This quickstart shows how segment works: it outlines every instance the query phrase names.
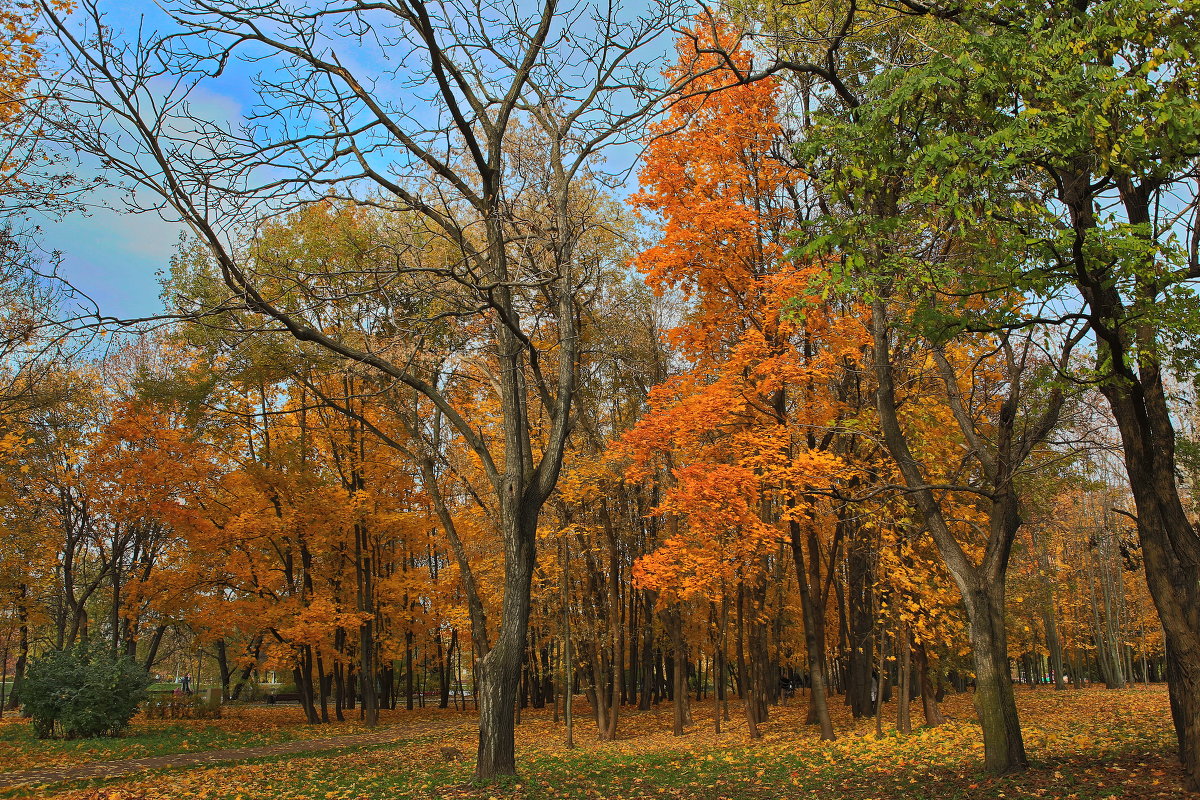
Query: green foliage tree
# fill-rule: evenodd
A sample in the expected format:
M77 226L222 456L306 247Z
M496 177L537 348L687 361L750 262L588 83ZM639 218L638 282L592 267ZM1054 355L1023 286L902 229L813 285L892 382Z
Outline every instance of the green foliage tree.
M877 68L851 106L819 120L810 143L831 167L831 193L854 212L823 232L829 244L846 252L848 242L865 242L846 274L873 273L874 281L860 287L876 302L903 290L921 300L913 319L923 334L944 341L964 331L999 331L1070 325L1087 329L1090 364L1072 363L1072 378L1096 384L1108 402L1120 435L1151 590L1166 632L1173 714L1188 785L1200 789L1200 582L1200 536L1186 514L1177 478L1175 415L1168 387L1172 376L1195 374L1200 312L1192 285L1200 276L1200 193L1196 192L1200 123L1197 8L1194 3L1117 0L1094 2L928 4L904 0L894 25L912 25L916 50ZM984 301L1006 292L1042 303L1039 313L1029 314L1029 306ZM943 231L954 234L948 243L938 242Z

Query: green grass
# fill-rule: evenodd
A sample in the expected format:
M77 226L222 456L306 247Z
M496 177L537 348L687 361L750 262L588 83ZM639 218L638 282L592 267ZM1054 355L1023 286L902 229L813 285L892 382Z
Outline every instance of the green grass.
M78 763L146 757L172 753L257 746L296 739L297 731L284 728L257 730L230 730L215 724L186 723L135 724L121 737L71 740L66 741L34 738L30 724L22 722L11 722L0 727L0 774L10 772L69 765Z

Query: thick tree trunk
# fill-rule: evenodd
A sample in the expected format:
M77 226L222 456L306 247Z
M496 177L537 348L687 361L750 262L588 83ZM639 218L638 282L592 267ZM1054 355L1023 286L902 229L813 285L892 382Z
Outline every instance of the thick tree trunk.
M1120 431L1137 514L1137 528L1144 554L1147 581L1165 632L1167 678L1180 759L1185 771L1185 785L1192 791L1200 791L1200 579L1200 537L1186 516L1174 475L1174 432L1166 406L1160 376L1146 366L1137 387L1124 383L1103 387Z
M300 701L308 724L319 724L320 720L315 705L312 675L312 666L311 651L307 646L303 646L299 655L299 662L293 670L293 678L300 696Z
M516 695L520 676L521 652L520 648L503 648L502 637L491 652L481 660L478 671L479 721L479 739L476 770L478 780L490 780L498 776L515 774L515 713Z
M227 654L227 646L224 639L220 638L215 642L222 697L227 700L230 699L230 686L232 674L229 666Z
M515 774L515 708L529 621L531 580L536 560L536 530L538 509L516 504L503 512L505 559L505 582L500 625L495 645L479 660L477 671L479 706L479 741L475 775L478 780L491 781L500 776Z
M1133 307L1107 262L1095 260L1084 245L1098 226L1090 165L1075 171L1058 168L1056 178L1075 233L1071 253L1077 287L1086 302L1097 341L1097 363L1108 379L1100 384L1120 433L1124 459L1136 509L1136 523L1144 557L1146 578L1165 633L1167 672L1172 712L1187 789L1200 792L1200 579L1200 537L1185 512L1176 478L1176 435L1162 373L1160 331L1152 315L1143 318L1141 310ZM1144 237L1144 263L1131 272L1138 277L1131 291L1133 301L1151 308L1164 292L1159 270L1152 207L1159 188L1153 181L1141 182L1125 177L1116 183L1132 229Z
M977 587L972 593L968 606L973 660L976 676L974 703L983 732L986 770L995 774L1004 774L1025 769L1028 764L1017 712L1008 658L1006 635L1004 625L1003 584Z
M1191 561L1187 556L1189 541L1197 542L1196 532L1187 521L1180 504L1176 506L1178 514L1165 514L1160 512L1163 487L1174 481L1174 476L1155 476L1140 472L1151 486L1134 481L1134 495L1138 513L1138 529L1146 561L1146 576L1164 629L1166 649L1166 671L1173 722L1176 730L1179 757L1185 772L1184 784L1190 791L1200 791L1200 579L1200 561Z

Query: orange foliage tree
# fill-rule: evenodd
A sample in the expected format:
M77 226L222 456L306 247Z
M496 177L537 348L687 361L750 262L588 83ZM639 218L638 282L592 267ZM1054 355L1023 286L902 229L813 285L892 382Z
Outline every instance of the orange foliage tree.
M821 265L785 258L785 232L796 224L797 210L788 191L803 175L782 160L777 84L769 80L708 94L703 89L731 79L717 70L694 82L695 96L674 105L649 146L635 205L660 220L659 241L639 255L636 263L658 292L680 291L692 305L685 320L669 334L688 368L651 393L652 409L625 438L621 452L633 461L632 477L656 477L665 486L658 511L669 519L668 534L637 566L639 579L678 599L695 594L712 599L736 589L739 616L749 619L752 671L744 697L752 736L765 715L768 690L765 595L779 546L790 542L804 617L814 712L825 739L834 736L826 706L823 587L820 565L820 516L829 509L812 494L845 478L845 463L832 452L830 432L843 412L833 390L845 360L854 358L863 330L853 318L810 304L798 312L795 299L815 300L809 288ZM695 38L681 39L679 70L708 66Z

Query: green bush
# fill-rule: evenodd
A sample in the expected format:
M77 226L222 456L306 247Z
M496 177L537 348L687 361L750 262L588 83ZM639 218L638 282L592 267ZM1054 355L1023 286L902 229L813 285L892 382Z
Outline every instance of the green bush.
M21 698L27 714L31 717L35 735L39 738L81 738L119 735L133 717L151 682L149 674L129 657L116 657L107 646L99 645L89 647L81 645L71 649L49 652L29 664Z

